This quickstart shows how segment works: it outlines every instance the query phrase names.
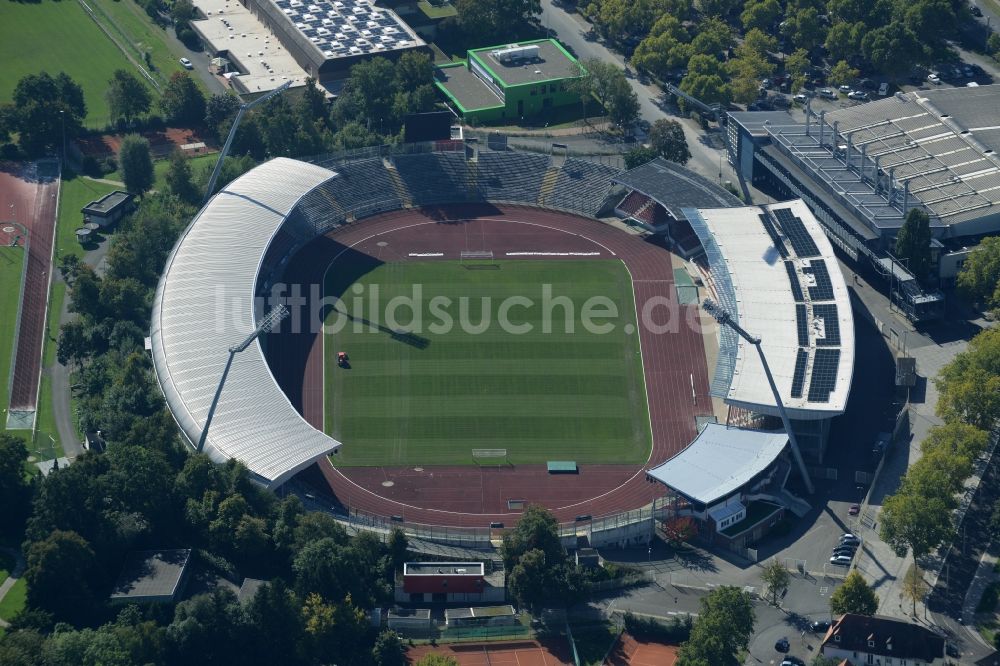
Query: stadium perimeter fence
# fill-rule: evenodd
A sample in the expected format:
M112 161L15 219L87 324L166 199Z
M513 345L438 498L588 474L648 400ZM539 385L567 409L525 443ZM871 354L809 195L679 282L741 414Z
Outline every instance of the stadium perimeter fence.
M357 531L369 531L386 540L394 529L399 529L410 539L474 550L491 550L502 535L502 529L484 527L461 527L434 525L407 521L401 516L383 516L351 508L341 512L331 510L336 518L348 528ZM599 541L603 534L628 528L641 528L647 524L651 536L655 522L667 520L671 517L672 503L670 498L663 497L644 507L598 517L586 520L561 523L557 529L560 539L574 539L585 535L592 541ZM514 527L512 523L505 525L505 529Z

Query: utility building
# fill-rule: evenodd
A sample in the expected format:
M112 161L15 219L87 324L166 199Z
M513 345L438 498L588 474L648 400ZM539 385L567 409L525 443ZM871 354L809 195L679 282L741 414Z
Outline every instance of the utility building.
M580 103L580 98L569 89L569 82L582 76L586 70L554 39L544 39L522 43L468 50L466 62L444 65L436 70L437 84L455 110L466 122L499 123L533 117L559 107Z

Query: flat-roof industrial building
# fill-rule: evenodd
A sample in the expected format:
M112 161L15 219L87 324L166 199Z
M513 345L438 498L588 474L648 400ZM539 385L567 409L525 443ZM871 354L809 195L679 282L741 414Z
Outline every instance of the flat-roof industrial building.
M436 83L454 108L466 121L487 122L500 122L534 116L554 108L579 103L579 97L569 89L568 82L584 75L584 68L554 39L542 39L527 42L468 50L466 62L445 65L436 69Z
M290 80L294 86L303 84L308 76L320 80L345 76L352 65L375 56L394 58L409 50L427 47L426 43L391 10L375 6L371 0L202 0L195 0L195 5L205 17L191 24L209 45L215 56L225 57L240 73L229 80L243 93L265 92Z

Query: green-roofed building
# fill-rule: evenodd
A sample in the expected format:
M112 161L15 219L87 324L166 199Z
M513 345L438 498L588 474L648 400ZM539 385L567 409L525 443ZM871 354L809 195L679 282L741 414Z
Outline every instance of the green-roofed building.
M569 82L582 76L586 72L578 61L553 39L543 39L514 44L468 50L467 61L440 66L436 71L436 83L455 110L466 122L485 123L500 123L530 118L557 107L580 103L579 98L569 88Z

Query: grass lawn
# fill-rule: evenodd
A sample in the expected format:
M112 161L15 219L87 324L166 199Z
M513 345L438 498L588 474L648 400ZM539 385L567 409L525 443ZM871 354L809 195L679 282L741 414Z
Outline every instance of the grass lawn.
M9 395L8 388L15 335L16 313L18 309L24 256L23 248L0 247L0 312L10 314L0 317L0 407L3 411L3 417L0 421L0 433L6 428L6 410L9 404Z
M0 602L0 619L9 620L21 610L24 608L26 597L26 582L23 577L17 580L17 581Z
M133 66L99 28L76 1L57 2L50 0L36 2L5 2L0 5L0 60L3 64L0 74L0 102L10 101L17 81L25 75L48 71L52 76L64 71L82 86L87 107L86 125L90 127L102 127L110 121L108 107L104 96L108 81L115 70L121 68L133 70Z
M178 60L185 53L175 53L166 40L166 29L156 26L142 8L135 1L123 0L88 0L91 7L95 9L103 23L122 45L131 50L131 56L148 68L144 59L144 53L149 52L153 67L150 73L161 85L165 85L174 71L185 71ZM205 90L204 86L199 77L191 76L197 85Z
M95 181L87 177L65 172L60 191L60 202L57 221L56 244L56 266L60 257L67 254L74 254L79 257L83 257L84 251L73 232L83 224L83 217L80 211L86 204L119 188L113 185Z
M0 584L8 578L16 563L15 558L9 553L5 551L0 551Z
M209 169L209 174L214 166L218 158L218 153L211 153L189 157L188 159L192 174L192 179L197 183L199 173L204 169ZM153 190L159 190L166 189L166 175L170 165L169 159L154 160L154 179ZM105 175L104 179L108 180L121 181L122 178L120 170L116 170ZM108 186L113 190L114 186ZM93 183L97 185L101 183Z
M440 464L473 464L472 448L506 448L511 463L540 463L549 460L574 460L580 463L642 463L649 457L651 438L638 338L622 330L636 321L630 276L620 260L503 261L471 269L457 261L403 262L368 266L337 263L329 273L326 294L345 294L342 307L354 321L338 328L336 312L328 316L325 349L326 430L345 444L334 463L344 466ZM609 334L583 329L583 304L594 296L616 306L618 317L592 320L613 327ZM421 322L414 323L410 308L397 308L395 325L390 318L390 298L411 294L414 284L422 288ZM499 323L504 298L529 297L534 305L516 304L505 317L512 325L533 327L529 332L505 332ZM337 368L336 352L348 351L352 368ZM379 313L372 315L368 301L376 286L379 293ZM547 308L553 315L549 333L543 330L542 314ZM557 303L560 298L572 305L571 326L567 326L566 308ZM393 324L373 331L361 319ZM542 285L551 285L549 307L543 305ZM444 332L444 314L456 323ZM443 297L453 300L441 307L432 300ZM473 332L473 327L486 320L486 331ZM409 335L394 334L391 329L407 329ZM356 295L363 286L363 306Z

